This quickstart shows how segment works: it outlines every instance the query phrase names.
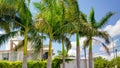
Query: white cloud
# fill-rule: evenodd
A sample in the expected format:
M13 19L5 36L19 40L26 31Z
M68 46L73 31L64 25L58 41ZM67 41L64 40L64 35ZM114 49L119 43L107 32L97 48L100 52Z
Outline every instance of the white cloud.
M112 38L113 37L119 35L120 35L120 18L116 23L115 25L109 25L104 28L106 29L103 29L103 30L108 32Z
M76 56L76 50L70 49L68 53L70 57L71 56Z
M71 44L72 44L72 48L68 51L68 54L72 56L76 56L76 41L72 41ZM84 37L82 38L80 38L80 52L82 52L82 47L83 49L82 45L83 47L83 43L86 38Z

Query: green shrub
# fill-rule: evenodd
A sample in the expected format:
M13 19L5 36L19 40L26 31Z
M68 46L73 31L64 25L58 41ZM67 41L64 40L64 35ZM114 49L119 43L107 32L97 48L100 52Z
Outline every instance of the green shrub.
M114 67L114 65L117 65L117 68L120 68L120 57L118 57L116 58L111 60L109 64L109 66Z
M22 68L22 62L18 61L14 62L4 61L0 61L0 68ZM28 61L27 66L28 64L28 68L46 68L47 63L46 59L45 61ZM52 62L52 68L60 68L60 64L62 63L62 59L61 59L58 57L57 57L53 59ZM67 62L71 60L70 59L66 59Z
M98 58L94 58L94 68L106 68L104 67L109 68L114 68L115 65L117 65L117 68L120 68L120 57L118 57L114 59L113 59L110 61L107 60L101 57L96 57Z
M11 63L7 61L1 61L0 64L0 68L11 68Z
M108 60L105 59L101 57L98 57L94 59L94 67L97 68L103 68L108 67L109 63Z
M22 62L15 61L17 62L11 62L11 67L9 68L22 68Z

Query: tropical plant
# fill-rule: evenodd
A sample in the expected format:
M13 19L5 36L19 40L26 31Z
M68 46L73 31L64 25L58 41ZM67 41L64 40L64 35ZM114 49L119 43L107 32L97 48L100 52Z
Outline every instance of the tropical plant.
M76 23L75 28L76 38L76 58L77 62L76 60L77 66L77 68L80 68L80 51L79 38L79 30L80 29L76 28L76 26L77 25L80 23L80 18L79 17L80 13L79 15L80 12L78 4L78 0L69 0L70 9L71 9L73 10L69 13L72 13L72 19L71 20L75 23L75 25Z
M56 29L59 27L55 26L59 24L60 23L56 22L58 20L55 20L56 16L55 13L56 15L55 11L56 13L55 8L56 10L55 6L56 8L56 2L53 0L50 1L44 1L46 2L42 1L41 0L41 4L44 9L45 10L40 10L41 13L39 14L35 20L36 24L35 25L38 30L39 28L39 31L44 33L48 35L50 39L49 42L49 48L48 57L47 68L51 68L52 66L51 67L52 59L52 43L55 32L56 34ZM38 22L41 20L42 20L42 22ZM54 15L53 13L54 11Z
M39 33L34 29L33 29L34 27L32 21L32 16L30 12L28 6L30 5L26 4L27 3L23 0L8 0L10 1L6 0L1 0L0 3L1 3L0 6L1 4L5 4L5 5L1 7L4 9L1 9L2 12L0 13L4 15L0 16L3 17L2 20L6 20L7 24L8 23L13 23L13 26L16 27L9 32L9 33L1 35L0 38L1 36L0 41L1 39L0 44L1 44L6 41L10 39L8 38L14 37L16 34L17 36L19 31L22 37L23 35L24 39L24 53L23 64L23 68L27 68L27 45L28 41L31 41L33 45L37 45L37 46L41 44L40 40L41 40ZM8 12L7 14L7 9L9 9L10 9L10 11L12 12ZM5 14L4 10L6 10L6 14ZM9 18L11 20L12 18L12 22L10 20L9 22ZM7 7L6 6L9 8L6 9L6 8L3 7ZM12 15L12 13L10 13L13 12L14 15ZM11 6L10 8L8 6L8 5ZM16 9L14 10L13 10L14 8ZM12 10L11 8L12 8L13 8ZM3 19L4 18L6 19Z
M109 64L109 61L101 57L98 57L94 58L94 67L97 68L103 68L107 67L108 68Z
M71 34L76 34L76 58L77 68L80 68L80 48L79 37L82 36L89 35L88 32L96 32L96 30L91 28L89 24L85 23L87 21L84 20L85 16L79 9L78 2L77 0L68 0L68 4L69 2L68 6L69 5L67 10L66 11L65 15L66 14L67 23L68 22L72 23L68 26L70 27L66 27L71 30L67 32Z
M91 33L91 34L87 36L87 38L85 42L85 46L88 46L89 44L89 68L93 68L92 57L93 59L92 54L92 37L96 36L95 37L100 37L104 39L105 39L106 42L109 43L109 36L106 32L102 31L100 31L97 29L100 28L107 22L110 17L114 15L114 13L110 12L104 17L103 18L100 22L96 22L94 15L94 11L93 7L88 18L88 20L86 20L91 26L93 28L98 30L99 32L100 33ZM108 48L104 45L103 45L108 53L109 53ZM96 34L97 34L98 35L96 35Z
M38 18L34 19L37 21L34 21L38 24L35 25L38 30L39 28L39 31L45 33L43 34L47 34L50 38L50 44L49 45L50 47L49 50L50 48L49 53L48 61L49 59L48 64L50 65L51 64L50 59L52 58L49 58L51 55L50 56L51 52L51 48L52 44L51 46L52 40L54 41L58 41L63 43L63 46L64 46L64 42L65 41L65 43L68 45L70 45L70 42L68 38L63 34L63 30L61 30L65 28L62 28L68 25L64 22L63 23L64 16L63 18L64 14L64 9L62 5L62 2L60 1L52 1L53 4L54 2L54 6L50 4L52 3L48 1L48 2L41 1L40 4L34 3L36 7L40 10L40 14L37 16L36 17ZM70 46L67 46L67 50L70 49ZM64 41L62 41L60 41L64 39L65 37L65 39ZM50 17L53 16L55 17ZM44 11L43 9L44 7ZM54 15L53 13L54 11ZM64 47L63 48L64 51ZM66 32L67 34L67 31Z

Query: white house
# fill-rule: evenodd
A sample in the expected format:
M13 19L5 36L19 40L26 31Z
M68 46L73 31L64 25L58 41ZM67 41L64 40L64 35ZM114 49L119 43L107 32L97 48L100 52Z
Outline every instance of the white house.
M23 42L20 40L10 40L9 46L8 44L7 47L5 50L0 50L0 60L4 60L13 61L22 61L23 59L23 47L20 48L16 51L14 51L14 50L16 46L16 44ZM29 41L27 49L28 53L27 51L28 59L28 60L39 59L40 59L44 56L43 55L48 53L48 45L44 45L43 48L43 50L40 50L40 52L36 54L35 55L32 49L31 51L31 45L30 47L31 43ZM16 43L16 41L17 41L17 42ZM19 42L18 43L18 41L19 41ZM9 47L9 48L8 49L8 47ZM6 51L6 49L7 49L7 50ZM41 53L41 51L42 51L42 52Z

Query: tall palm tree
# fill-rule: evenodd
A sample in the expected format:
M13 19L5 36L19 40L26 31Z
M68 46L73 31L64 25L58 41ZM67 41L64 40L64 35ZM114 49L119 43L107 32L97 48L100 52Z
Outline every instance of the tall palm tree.
M109 39L109 35L105 32L103 31L99 31L101 32L97 34L99 35L95 35L95 33L93 33L88 36L87 35L87 40L85 42L85 46L89 45L89 68L93 68L92 57L92 37L94 36L101 37L102 35L102 39L103 37L106 41L107 43ZM100 28L107 22L110 17L114 15L114 13L110 12L104 17L102 19L100 22L96 22L94 15L94 10L93 7L88 18L88 20L86 20L91 26L92 28L96 29Z
M79 14L79 6L78 6L78 0L68 0L69 1L70 9L73 9L73 11L69 12L73 14L72 16L73 16L72 20L74 20L75 23L77 24L80 23L80 20L79 20L80 19L79 16L80 14ZM76 63L77 63L77 68L80 68L80 45L79 44L81 44L79 43L79 30L77 28L75 28L75 33L76 33ZM76 27L76 26L75 26Z
M61 31L59 35L58 33L58 35L54 37L54 40L60 42L58 43L62 43L62 51L59 51L59 53L62 57L63 63L62 62L62 67L65 68L65 58L67 55L68 51L71 47L71 45L70 41L66 36L62 36ZM65 48L66 45L66 50Z
M24 55L22 68L27 68L27 45L28 41L32 41L34 45L40 45L39 42L41 41L36 41L35 42L36 38L39 38L39 35L38 37L34 38L33 36L36 36L40 34L34 29L33 30L34 27L32 21L32 16L29 10L28 6L25 2L24 0L8 0L10 1L6 0L1 0L0 3L4 3L6 7L6 5L8 5L14 7L12 8L17 8L14 10L15 14L16 15L11 16L13 15L9 15L12 13L9 14L7 13L4 15L7 19L8 17L7 22L8 22L12 23L8 20L12 18L14 19L11 19L15 22L13 22L13 26L14 26L17 28L14 28L11 33L11 30L9 33L1 35L0 38L1 36L0 40L0 44L1 44L5 41L6 41L10 38L15 36L15 34L16 36L19 31L23 37L24 35ZM15 32L14 29L17 29ZM16 23L17 25L17 27L15 25ZM3 10L5 10L4 7Z
M56 28L56 24L60 24L55 22L56 20L55 19L56 15L52 13L55 12L55 8L52 7L54 7L53 4L53 2L55 6L56 4L54 3L57 3L53 0L50 1L44 1L46 2L42 1L40 2L43 4L41 4L44 9L45 10L40 10L40 12L43 12L39 14L41 15L38 15L38 17L35 22L38 24L35 24L36 28L40 30L39 31L44 33L48 35L50 39L49 40L49 48L48 57L47 68L51 68L52 67L51 63L52 65L52 43L54 35L56 31L55 31L57 27ZM41 20L44 22L39 22Z
M51 61L52 57L51 59L52 54L51 56L52 50L51 52L52 42L54 40L58 40L62 38L62 37L66 37L63 35L61 34L63 33L60 33L62 30L64 26L66 26L63 21L63 18L64 13L62 11L62 9L63 11L62 6L60 1L56 1L52 0L53 1L44 1L46 2L42 1L41 0L39 7L38 4L36 4L37 8L39 8L40 12L41 13L37 16L36 17L38 18L35 19L36 25L35 25L37 29L39 29L40 32L44 32L43 33L48 35L50 39L49 46L49 50L48 59L47 68L51 68ZM39 21L43 20L42 21L42 22ZM54 2L54 7L53 5ZM63 15L61 16L62 13ZM53 13L54 11L54 15ZM64 42L63 43L64 45Z
M65 16L67 17L66 18L70 21L67 22L71 22L73 26L71 27L73 28L68 27L71 29L70 33L76 34L76 50L77 54L76 52L76 58L77 68L80 68L80 48L79 37L81 36L88 35L88 32L92 32L92 31L96 32L96 30L91 29L90 25L85 23L87 21L84 21L85 16L84 18L85 15L79 10L78 1L76 0L68 0L69 4L68 3L69 6L66 14L70 14Z
M72 24L73 24L74 28L71 30L71 33L73 33L74 34L75 33L76 34L76 63L77 63L77 68L80 68L80 42L79 42L79 38L87 34L87 32L89 32L90 31L91 32L91 31L96 31L91 29L90 25L85 23L87 21L84 21L85 15L80 11L80 9L79 9L78 0L68 0L70 4L69 5L70 5L70 9L69 10L70 12L69 12L72 15L70 16L72 19L70 19L72 21ZM70 10L73 9L73 10ZM69 17L69 16L68 17Z

